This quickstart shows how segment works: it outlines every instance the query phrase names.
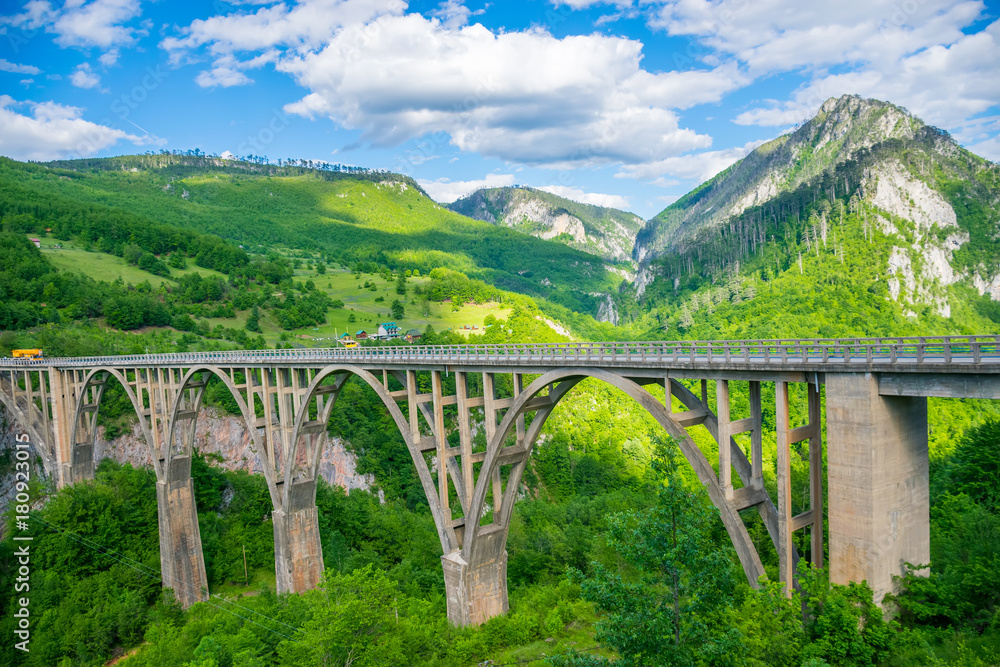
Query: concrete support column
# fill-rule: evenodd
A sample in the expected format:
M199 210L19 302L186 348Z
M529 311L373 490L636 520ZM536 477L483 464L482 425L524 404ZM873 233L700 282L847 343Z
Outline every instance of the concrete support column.
M871 374L842 374L826 373L827 454L830 580L835 583L867 580L878 603L893 589L892 576L904 574L905 562L928 563L930 559L927 403L924 397L881 396L878 392L878 378Z
M92 444L85 444L81 443L72 448L72 463L69 468L68 479L66 483L71 484L86 480L94 479L95 475L95 464L93 456L93 452L94 448Z
M278 593L301 592L315 588L321 580L324 567L318 522L318 511L315 504L316 486L315 479L292 484L290 489L288 507L272 512L275 548L276 588Z
M164 588L172 588L176 598L185 609L196 602L208 600L208 585L198 521L194 491L191 476L191 457L179 456L172 459L164 472L165 480L158 480L157 487L161 572Z
M459 550L442 556L442 562L446 590L448 619L452 624L460 627L480 624L495 616L508 612L507 577L507 554L504 549L493 561L471 565L462 558Z

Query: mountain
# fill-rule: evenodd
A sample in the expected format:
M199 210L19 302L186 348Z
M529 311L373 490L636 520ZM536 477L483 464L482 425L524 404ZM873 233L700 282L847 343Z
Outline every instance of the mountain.
M551 239L612 261L626 262L631 258L637 234L645 222L640 216L621 210L576 202L538 189L522 186L481 189L446 206L450 209L463 215L544 239Z
M639 261L679 248L705 226L715 225L814 179L866 149L891 139L910 140L928 127L904 109L885 102L847 95L826 100L817 115L793 132L761 145L744 158L718 174L672 204L648 222L638 236L634 256Z
M639 237L635 256L643 261L635 283L617 300L625 322L645 319L647 325L686 336L709 338L786 336L893 335L955 332L976 333L1000 330L1000 166L967 151L947 134L889 103L847 96L825 102L817 116L795 131L766 144L676 202L650 221Z

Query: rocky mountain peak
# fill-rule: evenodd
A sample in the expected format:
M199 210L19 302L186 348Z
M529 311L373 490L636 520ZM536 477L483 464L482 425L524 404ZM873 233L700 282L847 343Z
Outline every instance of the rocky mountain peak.
M638 236L634 258L640 262L678 248L704 227L719 224L730 218L814 179L864 151L892 139L911 140L927 131L925 124L906 110L890 103L850 94L824 101L816 115L793 131L760 146L744 158L683 197L648 222ZM951 142L945 133L935 131L945 143Z

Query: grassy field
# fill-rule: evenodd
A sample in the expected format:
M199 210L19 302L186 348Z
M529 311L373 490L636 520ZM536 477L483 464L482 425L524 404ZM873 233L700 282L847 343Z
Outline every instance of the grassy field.
M113 282L120 277L126 282L134 285L147 280L154 286L158 286L162 282L174 282L169 278L153 275L134 266L127 264L123 258L96 251L87 251L73 244L50 238L40 238L42 253L58 270L77 273L81 272L95 280ZM200 273L203 277L216 276L226 279L225 275L213 270L193 266L193 260L186 269L170 269L172 278L192 273Z

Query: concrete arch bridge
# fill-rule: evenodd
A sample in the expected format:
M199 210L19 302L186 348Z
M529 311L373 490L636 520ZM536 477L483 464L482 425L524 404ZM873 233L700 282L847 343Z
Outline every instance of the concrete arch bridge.
M221 352L0 361L0 402L30 436L48 472L60 486L93 477L97 413L109 381L121 383L139 419L157 478L161 567L164 582L185 606L207 598L207 584L190 470L196 422L208 380L216 376L231 392L247 425L271 495L278 592L306 590L318 584L323 568L315 501L317 476L329 416L345 383L354 377L378 394L406 442L428 500L440 540L450 620L459 625L477 624L507 610L506 539L517 491L528 457L546 419L578 382L591 377L621 390L645 409L679 446L716 506L751 584L766 573L740 513L751 508L759 514L778 553L780 577L790 591L798 556L791 535L808 529L811 558L820 562L824 552L824 495L829 525L827 540L832 581L868 580L880 601L906 563L929 561L927 396L1000 399L1000 335L922 338L711 341L397 347ZM775 405L777 498L771 498L763 484L762 401ZM810 470L809 508L793 515L790 476L792 451L803 451ZM808 387L808 422L794 426L789 419L789 388L796 383ZM748 382L749 416L733 419L729 402L731 382ZM703 426L719 445L717 466L694 444L688 429ZM474 445L472 423L483 419L486 447ZM445 413L458 430L458 446L449 445ZM661 386L668 401L647 390L651 384ZM774 395L762 396L763 382L774 383ZM827 445L827 470L821 462L824 434ZM497 384L513 388L501 396Z

